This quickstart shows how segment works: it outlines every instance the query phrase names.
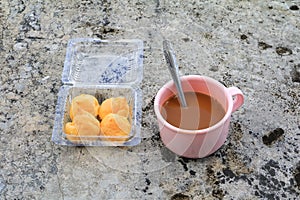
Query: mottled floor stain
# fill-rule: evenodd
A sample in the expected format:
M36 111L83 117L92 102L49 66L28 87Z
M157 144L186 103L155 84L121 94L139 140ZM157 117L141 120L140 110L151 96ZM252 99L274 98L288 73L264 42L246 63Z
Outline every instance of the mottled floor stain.
M284 56L289 55L293 53L292 50L286 47L276 47L276 53L279 55Z
M292 81L295 82L300 82L300 64L296 65L292 68L291 73Z
M276 129L270 132L266 135L265 134L262 138L264 144L269 145L273 144L274 143L280 139L281 139L282 135L283 137L284 131L282 128L276 128Z
M190 200L189 196L179 193L175 194L171 197L171 200Z

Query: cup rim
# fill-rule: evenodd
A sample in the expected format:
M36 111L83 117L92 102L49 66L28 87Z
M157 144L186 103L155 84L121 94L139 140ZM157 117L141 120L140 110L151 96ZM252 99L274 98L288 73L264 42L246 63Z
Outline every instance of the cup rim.
M230 117L232 113L233 104L233 100L229 94L225 92L225 95L227 99L228 103L227 111L226 112L222 119L220 120L215 124L214 125L204 129L194 130L182 129L172 125L166 121L163 117L160 112L160 108L159 101L161 97L163 92L167 89L171 88L174 84L173 80L170 80L162 87L160 89L157 93L155 97L154 104L154 110L156 115L158 119L163 125L179 134L204 134L218 128L224 124ZM223 88L226 90L227 88L222 84L218 81L212 78L207 76L197 75L186 75L179 78L182 80L188 80L192 78L203 79L208 82L214 84L219 85L217 86Z

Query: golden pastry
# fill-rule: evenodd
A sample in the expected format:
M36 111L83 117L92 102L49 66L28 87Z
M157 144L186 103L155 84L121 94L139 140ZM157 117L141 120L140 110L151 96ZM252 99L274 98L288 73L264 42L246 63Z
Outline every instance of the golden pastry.
M82 94L80 95L75 97L72 101L70 109L70 117L73 121L74 116L76 116L80 109L84 110L89 113L96 117L98 115L99 105L98 101L97 100L94 96L86 94Z
M66 123L65 128L65 133L67 134L67 138L70 140L94 140L98 138L92 138L94 137L88 138L88 136L99 136L100 134L100 124L98 120L91 114L88 112L81 110L80 110L78 114L74 116L74 118L72 122L70 122ZM86 138L81 138L81 137L85 137Z
M109 137L105 138L105 140L116 141L124 141L128 139L129 134L131 130L131 126L129 122L126 117L116 114L114 114L110 113L104 117L100 124L101 129L101 133L100 134L104 136L108 136ZM109 138L110 135L113 138ZM120 136L120 138L117 137Z
M118 97L114 98L111 98L104 100L99 108L99 112L98 113L101 119L104 119L105 116L111 113L120 115L124 117L128 117L129 113L129 107L127 101L125 97Z

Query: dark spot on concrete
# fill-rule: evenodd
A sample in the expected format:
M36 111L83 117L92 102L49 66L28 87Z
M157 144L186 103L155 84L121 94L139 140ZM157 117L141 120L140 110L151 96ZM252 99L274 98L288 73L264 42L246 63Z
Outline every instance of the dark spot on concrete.
M250 134L257 138L259 135L259 133L257 132L254 133L253 131L249 131L249 135Z
M181 163L185 171L188 171L188 168L186 162L182 159L177 160Z
M259 184L264 186L268 186L270 182L270 180L265 176L261 174L259 176Z
M300 163L298 163L298 166L295 171L294 177L296 182L296 186L300 189Z
M148 186L151 184L151 181L147 178L146 177L145 181Z
M26 8L26 7L23 1L19 1L17 6L18 12L18 13L22 13Z
M219 199L223 199L223 198L225 195L224 191L221 189L214 189L212 192L212 196L218 198Z
M215 72L219 70L219 67L215 65L216 66L210 66L212 67L208 70Z
M35 11L33 12L28 14L24 16L24 19L22 23L21 21L21 30L25 32L27 32L31 30L40 31L41 29L40 21L39 17L36 13Z
M210 33L205 33L204 36L206 39L212 39L213 37L214 36Z
M160 138L160 134L157 130L156 133L155 131L151 137L143 138L141 139L146 142L150 142L152 144L150 145L157 146L160 148L163 148L164 146ZM152 124L148 123L142 122L142 126L148 126L148 127ZM146 147L145 150L146 152Z
M294 179L292 178L290 179L289 180L290 185L294 185Z
M253 178L249 178L245 175L243 174L238 177L238 178L242 180L247 181L248 184L251 185L252 185L253 180L254 182Z
M300 64L296 65L292 68L290 75L291 73L292 81L295 82L299 82L300 84Z
M299 7L296 5L292 5L291 7L290 5L290 10L299 10Z
M225 184L226 180L224 175L219 172L215 172L212 165L208 165L206 169L207 179L206 181L212 186L212 196L218 199L223 199L224 195L225 197L225 193L220 187L220 183Z
M271 159L272 160L268 160L270 161L264 166L268 166L278 169L280 169L279 163Z
M161 151L162 159L167 162L173 162L175 161L176 155L168 149L165 147L163 147L159 150Z
M222 170L224 171L223 172L225 176L232 178L236 177L236 176L231 169L227 168L226 168Z
M247 35L243 34L239 37L243 40L245 40L249 37Z
M190 175L194 176L196 173L195 171L191 170L189 171Z
M145 193L146 193L149 188L147 185L142 191Z
M242 127L240 123L238 122L234 122L232 123L233 127L233 133L231 135L232 140L235 141L240 141L242 139L243 135Z
M214 175L214 171L212 170L212 166L208 166L206 170L208 178L209 177L215 176Z
M285 195L287 194L282 193L281 196L284 198L288 197Z
M268 135L264 135L262 138L264 144L266 145L270 145L274 143L274 142L279 140L284 133L284 130L280 128L278 128L268 133Z
M111 33L115 33L120 31L119 30L114 28L105 27L103 30L103 34Z
M191 40L188 38L182 38L183 41L186 42L187 42Z
M264 42L258 42L258 47L264 50L270 48L272 48L272 45L270 45Z
M276 200L279 199L276 195L275 197L275 194L271 193L266 193L265 191L259 190L257 191L255 191L255 195L264 199Z
M274 185L276 185L280 186L279 181L277 179L273 178L271 178L271 182L272 181Z
M226 86L224 87L228 87L229 85L233 85L234 83L232 79L232 74L228 73L230 72L225 72L223 76L223 80L220 82Z
M273 192L275 191L279 191L282 189L285 191L294 192L292 191L294 190L289 187L283 188L287 184L277 178L276 177L276 171L281 170L279 163L271 159L260 169L266 171L262 173L257 175L256 178L259 182L259 184L258 185L254 185L254 189L256 190L255 195L265 199L281 199ZM293 185L291 179L290 181L291 185Z
M159 13L158 14L162 12L162 10L164 10L160 5L160 1L158 0L156 0L155 13Z
M300 188L300 172L299 172L295 174L295 178L297 187Z
M97 26L93 25L92 27L91 25L92 32L93 30L93 35L94 35L99 38L102 39L106 38L107 36L108 35L117 34L123 31L121 30L116 28L110 27L109 27L106 25L101 26ZM108 22L106 21L103 23L107 24Z
M56 94L58 93L58 89L55 82L54 84L53 82L52 87L50 90L51 93Z
M178 194L174 194L171 198L171 200L189 200L190 199L189 196L185 195L181 193L176 193Z
M155 95L148 104L143 108L142 109L143 112L145 112L149 110L153 109L155 99Z
M142 123L142 127L144 127L148 126L148 123L144 122L144 120L142 120L141 125ZM148 138L143 138L143 140L146 140Z
M271 176L275 176L275 170L272 168L271 167L268 171Z
M42 184L40 187L40 191L41 189L42 191L46 189L45 188Z
M270 9L273 9L273 7L271 6L267 7Z
M276 47L276 53L281 56L291 55L293 53L292 50L291 50L286 47Z
M109 19L106 17L103 19L103 26L108 26L110 23Z

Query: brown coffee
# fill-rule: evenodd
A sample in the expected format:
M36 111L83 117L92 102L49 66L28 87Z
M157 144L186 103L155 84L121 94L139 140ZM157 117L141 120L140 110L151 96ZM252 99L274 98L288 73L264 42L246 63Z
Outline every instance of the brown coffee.
M193 130L197 130L207 128L214 125L218 122L223 118L225 114L225 110L217 100L205 94L192 92L186 92L184 93L188 107L184 108L180 106L179 98L175 95L169 98L163 105L161 112L162 116L166 119L167 122L174 126L178 127L182 129Z

